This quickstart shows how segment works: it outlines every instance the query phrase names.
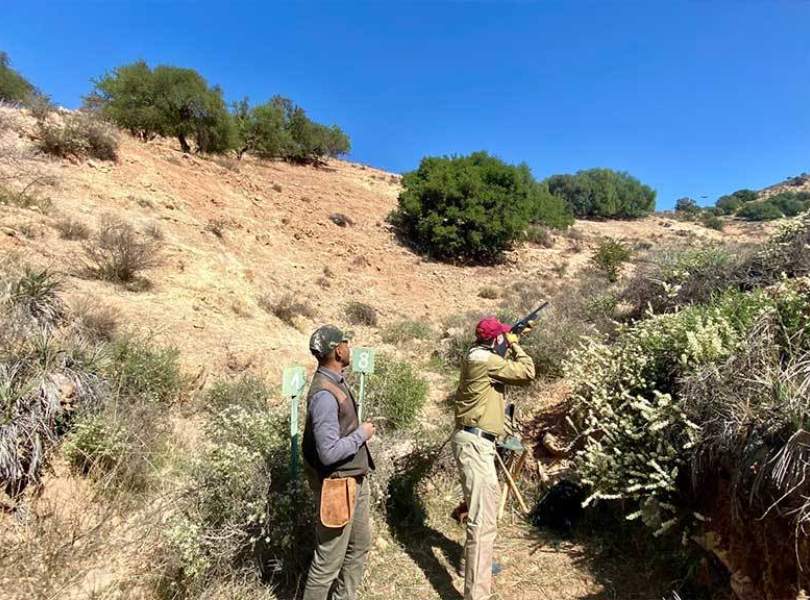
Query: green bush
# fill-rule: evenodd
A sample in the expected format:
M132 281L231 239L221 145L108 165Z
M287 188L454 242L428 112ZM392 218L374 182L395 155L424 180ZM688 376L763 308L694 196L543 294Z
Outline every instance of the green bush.
M607 169L592 169L578 172L573 175L555 175L549 178L545 182L550 192L564 200L577 217L617 218L637 218L651 213L655 207L655 191L628 174Z
M722 219L716 215L707 212L702 214L700 219L700 223L706 227L718 231L722 231L724 227L724 223Z
M810 208L810 192L782 192L768 198L768 202L778 207L785 216L791 217L796 216Z
M418 169L403 176L404 189L400 195L398 208L392 215L392 219L406 239L422 252L439 259L481 262L487 262L496 258L518 238L529 222L539 190L526 166L512 166L484 152L477 152L465 157L431 157L422 159Z
M0 101L16 104L26 104L37 93L35 87L29 82L19 73L10 66L8 56L5 52L0 52Z
M166 422L162 417L162 409L153 404L136 399L118 403L114 402L105 405L100 412L89 412L80 417L72 427L63 445L64 456L70 465L78 471L93 478L105 491L138 493L147 490L156 479L158 458L161 452L167 431Z
M740 207L742 207L743 203L739 198L732 195L726 195L719 198L716 203L716 208L722 212L722 214L729 215L735 214Z
M677 523L677 517L685 507L679 505L679 478L688 464L692 449L699 440L699 425L690 420L677 393L678 379L706 365L721 362L733 353L757 319L774 305L764 293L730 292L709 305L694 306L671 315L655 316L623 329L613 344L593 340L574 353L566 365L566 374L574 389L574 420L586 444L576 453L576 467L582 481L593 489L587 503L600 499L632 499L640 509L627 518L641 518L660 535Z
M553 236L547 227L536 225L531 225L526 230L525 234L527 241L548 248L552 248L554 245L554 238Z
M747 253L739 248L731 249L720 246L708 246L701 248L675 249L662 248L651 253L648 260L643 261L640 267L624 288L620 296L621 300L630 306L629 318L641 318L648 310L656 313L671 312L688 305L708 302L714 293L739 286L744 281L740 272Z
M155 347L145 339L132 335L127 335L116 339L109 347L109 352L112 363L109 369L109 376L117 392L124 397L138 397L152 403L168 403L176 400L183 387L184 382L180 372L178 361L179 352L175 347Z
M632 250L619 240L609 238L601 241L591 260L596 266L599 269L605 273L611 282L617 281L622 265L629 260L632 255Z
M744 205L736 212L737 216L749 221L768 221L778 219L784 216L779 207L769 201L753 202Z
M289 438L286 412L274 413L266 406L248 405L236 403L209 415L203 425L208 441L207 449L191 462L189 490L184 505L166 531L168 544L175 557L176 571L174 575L178 597L195 598L213 582L226 579L236 571L256 577L263 575L273 583L293 586L303 576L312 550L314 503L308 488L299 480L291 480L289 474ZM239 393L238 388L228 391L227 384L218 384L222 396L233 398ZM274 574L273 561L278 561L281 575Z
M406 362L397 360L390 356L382 355L377 358L374 375L368 376L366 401L367 415L379 423L379 427L384 430L399 430L408 428L415 424L421 410L427 400L428 386L427 381L419 377L411 365Z
M388 344L399 345L412 340L428 340L433 336L434 332L429 324L421 321L409 320L404 320L392 324L385 328L381 333L382 341Z
M551 194L545 181L536 183L536 190L530 220L532 223L558 230L565 230L574 223L574 214L565 201L557 196Z
M235 381L228 381L222 380L215 383L206 393L204 399L204 410L214 414L218 413L231 406L240 406L254 410L266 409L273 393L264 380L253 375L245 374Z
M694 199L688 197L684 197L677 200L675 206L675 212L678 213L695 214L700 212L700 207Z

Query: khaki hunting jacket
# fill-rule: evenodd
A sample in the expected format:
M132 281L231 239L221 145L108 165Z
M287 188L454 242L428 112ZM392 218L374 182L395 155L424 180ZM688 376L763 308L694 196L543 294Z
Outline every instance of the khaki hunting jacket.
M476 427L499 436L504 434L505 407L504 400L504 384L516 385L527 384L535 378L535 368L532 358L515 342L506 353L506 357L502 357L488 347L476 345L469 350L462 361L460 380L455 403L456 427L471 426Z

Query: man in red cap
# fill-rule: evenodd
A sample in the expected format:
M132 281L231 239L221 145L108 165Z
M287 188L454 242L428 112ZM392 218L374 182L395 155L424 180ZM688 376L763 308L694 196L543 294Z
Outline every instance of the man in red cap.
M534 360L518 345L518 336L510 331L510 326L501 322L495 317L487 317L478 322L476 329L476 342L462 360L460 381L455 400L455 414L457 430L452 439L453 452L458 466L468 512L465 552L465 600L482 600L490 596L493 551L497 528L497 515L500 492L495 465L496 439L505 432L504 388L506 384L527 384L535 378ZM505 340L509 346L505 356L501 356L495 349Z

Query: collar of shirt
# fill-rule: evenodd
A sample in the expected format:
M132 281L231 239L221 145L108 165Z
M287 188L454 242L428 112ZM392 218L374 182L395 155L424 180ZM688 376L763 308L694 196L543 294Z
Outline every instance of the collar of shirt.
M344 383L345 379L341 373L337 373L327 368L323 367L318 367L317 372L318 372L326 376L333 381L340 384Z

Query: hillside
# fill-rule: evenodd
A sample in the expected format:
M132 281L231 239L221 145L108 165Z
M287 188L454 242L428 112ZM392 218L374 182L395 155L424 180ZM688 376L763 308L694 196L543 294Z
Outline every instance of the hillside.
M344 308L347 301L365 302L379 311L382 324L405 317L423 319L437 326L453 314L494 309L498 302L477 297L480 290L490 285L505 288L521 278L537 282L548 295L588 264L592 248L606 235L635 244L690 240L751 239L762 235L763 229L734 223L721 233L694 224L656 216L636 221L578 222L567 235L554 235L551 248L526 243L509 253L503 265L483 267L459 267L424 259L399 242L386 220L399 192L398 176L363 165L334 160L322 168L292 166L281 162L205 158L182 153L172 142L141 143L126 135L121 136L120 158L116 163L55 161L33 155L14 131L6 130L0 139L3 148L16 147L24 157L13 165L0 163L0 170L46 173L56 182L37 191L53 203L43 214L7 206L0 218L0 250L65 274L68 298L99 297L120 313L122 323L154 333L160 341L179 346L186 368L195 373L202 369L215 373L249 367L276 378L284 364L309 361L305 340L317 321L345 322ZM163 236L162 264L147 274L151 289L137 292L80 277L81 242L61 240L53 225L66 216L93 226L106 213L141 228L157 223ZM315 308L315 317L292 328L260 308L256 300L265 294L274 301L289 293ZM359 340L368 345L380 345L376 331L359 330ZM341 227L329 220L332 213L344 214L353 224ZM327 268L329 288L322 277Z
M27 207L7 203L0 214L0 251L4 263L24 263L58 273L61 295L73 306L92 301L114 310L120 330L145 333L155 344L176 346L185 381L179 400L147 409L148 425L164 424L168 433L158 461L146 457L158 485L137 502L93 485L56 450L43 486L25 502L31 518L12 511L1 517L30 557L20 578L19 597L47 598L54 589L63 597L155 598L149 585L173 567L152 558L163 550L160 534L173 524L188 463L209 449L205 424L210 412L199 400L219 381L235 382L243 374L257 375L275 387L285 366L298 363L313 368L306 344L311 331L322 322L335 322L355 331L354 344L376 347L411 364L429 383L428 402L418 416L420 432L398 432L373 448L381 457L380 481L393 477L394 465L419 442L441 443L451 428L447 398L454 388L456 371L435 351L461 337L479 314L499 311L511 295L529 295L528 302L582 292L577 283L593 275L591 255L604 238L617 238L635 250L634 261L624 271L629 276L662 247L695 248L722 242L741 246L767 238L768 227L729 220L722 232L660 214L633 221L579 221L566 232L549 232L543 243L523 242L507 253L502 265L460 266L426 260L402 243L385 218L396 205L400 176L368 166L334 159L319 168L246 158L239 160L184 154L173 141L157 140L145 144L121 132L117 162L51 159L36 153L32 147L33 119L17 111L0 107L0 183L16 192L29 183L38 201ZM570 538L540 530L510 511L502 523L496 551L504 572L495 585L500 596L517 599L652 598L670 592L674 576L664 549L652 556L649 548L608 528L590 527ZM363 598L459 599L462 529L448 516L460 496L451 460L439 456L436 478L423 483L426 497L422 520L414 526L374 513L375 542ZM62 239L59 228L66 219L78 220L94 231L105 215L129 223L160 241L161 262L144 273L147 284L124 286L89 278L84 270L84 241ZM565 380L536 385L520 400L532 450L525 486L535 493L564 460L542 465L542 433L558 430L543 420L554 414L560 426L560 401L568 395ZM402 319L425 321L434 329L428 340L385 345L382 332ZM348 302L365 302L379 313L379 325L351 325L345 311ZM272 306L289 295L312 309L285 322L273 313ZM259 595L239 594L233 588L208 591L201 598L236 600ZM47 560L62 561L71 575L64 583L44 566ZM0 553L0 566L18 558ZM273 387L274 409L284 402ZM276 596L263 587L264 599Z

